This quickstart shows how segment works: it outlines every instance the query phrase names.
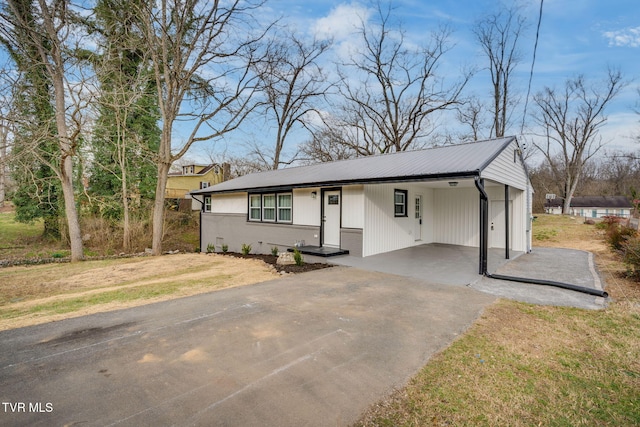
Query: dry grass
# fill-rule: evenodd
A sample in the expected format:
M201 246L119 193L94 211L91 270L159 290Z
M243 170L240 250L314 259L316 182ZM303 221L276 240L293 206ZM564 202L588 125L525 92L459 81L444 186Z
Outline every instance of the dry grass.
M0 330L37 324L65 318L129 307L231 287L255 283L279 277L272 267L260 261L209 254L180 254L168 256L82 262L71 264L52 264L24 267L12 267L0 269Z
M640 424L640 285L625 277L625 268L618 256L607 249L602 231L577 219L541 215L534 224L535 245L576 248L594 252L597 264L613 301L606 310L594 311L569 308L538 306L510 301L500 301L488 309L466 334L434 358L404 388L371 408L356 425L363 426L635 426Z

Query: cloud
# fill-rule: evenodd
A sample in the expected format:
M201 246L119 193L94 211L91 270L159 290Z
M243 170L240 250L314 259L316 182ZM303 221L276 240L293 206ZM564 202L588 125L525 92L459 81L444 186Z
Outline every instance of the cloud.
M622 47L626 46L631 47L640 47L640 26L633 28L628 28L620 30L604 32L603 36L609 40L609 46L617 46Z
M313 27L313 31L319 39L328 39L333 38L334 40L341 41L350 38L361 22L367 22L371 14L371 10L357 3L352 3L348 4L341 4L331 10L328 16L318 19Z

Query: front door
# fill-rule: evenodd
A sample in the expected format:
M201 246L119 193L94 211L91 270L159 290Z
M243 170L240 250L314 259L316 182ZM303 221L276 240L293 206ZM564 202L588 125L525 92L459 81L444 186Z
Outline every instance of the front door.
M489 246L493 248L505 248L506 239L505 208L505 203L503 199L498 201L491 201L490 226L490 236ZM512 203L510 200L509 205L510 230L509 237L511 241L512 231L512 225L513 217ZM511 242L509 244L511 247Z
M323 215L322 219L323 223L322 234L322 242L323 246L340 247L340 217L341 213L340 204L340 191L325 191L323 201Z
M416 241L422 240L422 195L415 195L415 204L414 227L414 235Z

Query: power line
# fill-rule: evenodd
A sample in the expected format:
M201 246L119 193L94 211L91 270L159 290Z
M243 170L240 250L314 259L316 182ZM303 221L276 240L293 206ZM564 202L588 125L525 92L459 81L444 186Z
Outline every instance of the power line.
M541 0L540 3L539 15L538 20L536 34L532 61L529 80L528 85L527 95L525 99L525 103L522 121L520 134L523 134L527 111L528 102L530 94L532 81L537 49L542 16L543 8L543 4L544 0Z

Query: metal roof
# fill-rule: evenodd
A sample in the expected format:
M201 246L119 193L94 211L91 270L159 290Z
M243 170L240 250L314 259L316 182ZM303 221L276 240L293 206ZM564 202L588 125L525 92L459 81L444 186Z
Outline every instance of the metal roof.
M632 208L633 206L629 199L625 196L577 196L572 198L570 206L574 208ZM560 198L556 198L550 202L545 203L545 207L560 207L563 205L564 199Z
M224 193L242 191L257 191L333 185L359 184L377 182L396 182L418 180L442 179L478 176L516 137L508 137L414 151L409 151L350 159L304 166L281 169L250 174L217 184L201 190L195 190L190 194Z

